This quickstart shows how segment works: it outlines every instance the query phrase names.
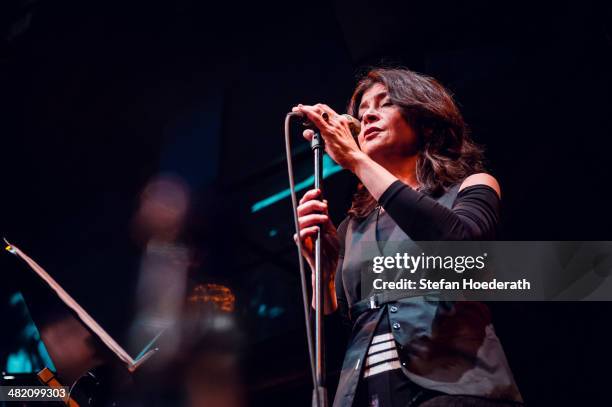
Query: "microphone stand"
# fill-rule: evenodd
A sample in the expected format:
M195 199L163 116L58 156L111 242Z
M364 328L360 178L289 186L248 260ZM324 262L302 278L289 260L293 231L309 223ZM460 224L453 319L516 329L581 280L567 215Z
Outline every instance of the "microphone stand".
M316 341L316 353L311 323L312 309L308 296L308 287L304 262L302 239L296 239L302 296L310 367L313 385L312 407L328 407L327 392L325 388L323 338L323 303L322 299L323 279L321 275L321 234L319 230L315 244L315 282L313 292L313 298L315 305ZM290 123L293 118L304 118L302 114L295 112L290 112L285 117L284 126L285 146L290 192L296 236L300 236L300 229L297 210L298 204L295 188L291 150ZM320 133L315 132L311 144L314 156L315 182L315 188L322 189L322 173L323 141Z
M321 229L319 228L315 242L315 280L313 296L315 301L315 362L316 388L313 389L313 394L312 405L318 407L328 407L327 392L325 384L324 334L323 323L324 308L323 300L324 280L322 275L321 260ZM322 191L323 153L324 149L323 140L319 132L315 131L314 135L311 142L311 147L314 157L314 187L321 190L321 199L322 197Z
M290 112L285 117L284 127L286 156L295 229L297 237L296 241L297 245L305 320L310 366L313 384L313 392L312 407L328 407L327 391L325 385L324 337L323 322L324 305L323 300L324 280L322 275L321 260L321 230L319 229L315 243L315 282L313 292L313 297L315 305L315 335L316 349L313 340L311 321L311 307L308 301L308 292L304 262L302 242L300 238L300 229L297 210L298 203L295 191L295 183L292 160L290 134L290 123L292 118L304 118L303 114L296 112ZM323 155L324 147L322 138L319 132L315 130L311 143L314 156L314 187L322 191ZM360 122L348 115L343 115L349 122L350 129L354 138L360 132Z

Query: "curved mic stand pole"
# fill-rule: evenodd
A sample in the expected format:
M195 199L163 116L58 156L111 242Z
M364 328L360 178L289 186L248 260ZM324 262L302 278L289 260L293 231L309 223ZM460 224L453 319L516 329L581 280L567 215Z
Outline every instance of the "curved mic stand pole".
M325 385L324 333L323 324L324 305L323 300L324 280L322 275L321 262L321 229L319 228L315 242L315 278L314 291L313 295L315 300L315 355L316 387L313 394L313 407L318 400L320 407L327 407L328 403L327 396L327 391ZM323 195L322 180L323 160L322 162L324 147L323 140L319 132L315 131L314 135L311 142L311 146L314 156L314 187L321 190L321 200Z

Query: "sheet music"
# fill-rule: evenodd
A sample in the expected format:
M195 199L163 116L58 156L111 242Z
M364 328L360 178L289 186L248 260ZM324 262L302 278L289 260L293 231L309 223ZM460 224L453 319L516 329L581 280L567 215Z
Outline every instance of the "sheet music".
M156 347L140 354L135 360L102 328L88 312L84 309L38 264L21 250L4 239L7 245L6 250L19 257L28 264L33 271L45 281L45 282L70 309L75 312L79 319L125 364L130 372L133 372L157 350ZM153 342L159 337L160 333L152 342Z

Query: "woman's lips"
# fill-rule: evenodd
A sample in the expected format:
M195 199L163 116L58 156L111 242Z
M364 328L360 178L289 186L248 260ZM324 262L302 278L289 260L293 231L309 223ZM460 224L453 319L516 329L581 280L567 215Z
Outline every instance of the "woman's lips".
M368 128L364 134L364 140L367 141L377 136L377 134L382 130L379 128Z

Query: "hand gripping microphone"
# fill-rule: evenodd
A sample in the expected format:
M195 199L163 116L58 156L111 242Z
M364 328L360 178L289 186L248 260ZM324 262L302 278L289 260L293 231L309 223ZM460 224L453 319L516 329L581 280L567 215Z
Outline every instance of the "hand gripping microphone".
M343 114L341 115L349 121L349 127L353 137L357 142L357 138L361 130L361 124L359 120L348 114ZM304 114L297 112L291 112L295 115L302 118L302 125L307 128L311 128L316 130L316 126L309 120L308 120Z

